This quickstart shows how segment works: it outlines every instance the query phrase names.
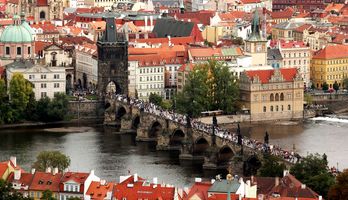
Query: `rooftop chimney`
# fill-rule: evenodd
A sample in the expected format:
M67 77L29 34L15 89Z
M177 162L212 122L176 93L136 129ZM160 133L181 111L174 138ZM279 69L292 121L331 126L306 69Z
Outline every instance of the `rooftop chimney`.
M158 183L158 179L159 178L155 177L153 179L153 184L157 185Z
M21 170L19 169L15 169L14 172L14 180L20 180L21 176Z
M94 170L91 170L90 172L90 176L91 174L93 177L94 173Z
M51 173L51 167L47 167L46 169L46 173Z
M283 177L287 176L289 174L289 170L284 170L283 173Z
M34 168L31 169L31 174L35 174L36 169Z
M106 180L100 180L100 185L106 185Z
M278 186L279 184L279 177L275 177L275 186Z
M56 175L58 172L59 171L57 167L56 166L53 170L53 175Z
M305 184L301 184L301 189L306 189L306 185Z
M15 167L17 167L16 162L16 157L15 156L12 156L11 155L10 160L14 166Z
M202 182L202 178L195 178L195 182Z
M134 182L137 182L138 180L138 176L136 172L134 175Z
M214 184L215 183L215 179L211 179L211 184Z

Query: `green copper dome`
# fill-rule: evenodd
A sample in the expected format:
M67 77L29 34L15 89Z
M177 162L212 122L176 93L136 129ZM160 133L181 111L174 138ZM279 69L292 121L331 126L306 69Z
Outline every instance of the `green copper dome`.
M28 43L33 41L32 35L30 31L29 32L28 27L23 26L23 24L19 25L15 25L7 26L3 32L2 33L0 38L0 42L7 43Z

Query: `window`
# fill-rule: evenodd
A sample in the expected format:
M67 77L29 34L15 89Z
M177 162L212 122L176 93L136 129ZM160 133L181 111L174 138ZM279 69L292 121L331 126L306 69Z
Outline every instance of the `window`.
M41 98L43 98L47 96L47 93L45 92L41 92Z
M10 55L10 47L6 47L5 49L6 53L6 55Z
M288 106L288 110L290 111L291 110L291 106L289 104Z
M46 79L46 75L41 75L41 79Z
M270 111L273 112L273 106L270 106Z
M59 79L59 77L60 79L59 74L54 74L54 79Z
M265 105L263 108L263 112L266 112L267 110Z
M59 88L59 83L54 83L54 88Z
M21 55L22 54L21 49L21 47L17 47L17 55Z
M35 75L29 75L29 80L35 79Z
M280 110L279 109L278 105L276 105L276 111Z
M274 101L274 97L273 92L270 96L270 101Z
M41 83L41 88L46 88L47 87L46 83Z
M284 107L285 106L281 105L281 111L284 111Z
M31 54L31 49L32 48L28 47L28 54Z

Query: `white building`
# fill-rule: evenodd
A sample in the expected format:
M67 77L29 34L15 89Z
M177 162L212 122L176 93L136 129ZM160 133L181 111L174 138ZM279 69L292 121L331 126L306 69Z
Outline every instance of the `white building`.
M55 93L66 93L66 83L65 68L61 67L49 67L38 64L34 64L30 61L16 61L12 63L7 65L6 64L6 69L7 83L9 84L11 80L14 73L19 73L23 74L24 78L31 82L33 84L33 88L35 95L35 99L38 100L44 97L54 98Z
M85 89L89 89L93 90L97 88L96 87L98 80L98 61L96 56L97 52L97 46L93 44L89 44L85 43L87 44L80 45L76 47L76 76L77 84L81 87Z

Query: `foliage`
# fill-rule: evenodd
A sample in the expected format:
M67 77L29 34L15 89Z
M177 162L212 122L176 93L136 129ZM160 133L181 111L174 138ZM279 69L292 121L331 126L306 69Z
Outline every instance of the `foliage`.
M31 200L31 198L25 197L21 196L23 195L13 189L11 184L1 179L0 180L0 199L13 200Z
M314 89L312 90L316 89L315 85L313 83L311 86L311 89Z
M259 175L262 177L281 177L283 176L283 172L286 168L285 164L280 162L279 158L269 154L265 154L262 163L261 167L259 170Z
M235 78L224 63L214 60L207 61L208 62L196 65L194 70L189 74L188 81L185 85L182 92L178 93L175 99L176 103L177 112L185 113L194 117L199 116L201 112L209 110L222 110L227 113L231 113L237 110L239 93L238 84Z
M304 96L304 101L308 104L306 105L311 105L313 103L313 99L312 95L311 95L307 93L305 93Z
M334 178L332 174L328 172L328 163L326 155L321 156L318 154L311 154L306 157L302 158L302 160L294 165L290 170L293 175L299 180L303 183L307 185L312 189L325 197L328 193L330 186L334 184Z
M57 93L54 98L50 103L48 107L49 108L48 112L49 120L52 121L57 121L64 120L65 116L68 111L68 102L69 104L67 97L64 93Z
M6 87L6 83L5 83L4 79L0 79L0 124L6 123L10 123L12 120L12 114L9 103Z
M236 45L243 45L244 43L244 42L243 38L239 37L232 37L232 43Z
M155 93L151 93L149 97L149 102L159 106L161 106L162 102L162 97L159 95Z
M46 190L42 192L42 197L39 199L46 200L57 200L57 199L53 197L53 192L49 190Z
M325 81L322 86L322 90L325 91L327 91L329 88L329 86Z
M336 94L339 89L339 85L336 80L334 84L333 83L333 88L336 92Z
M163 100L161 104L161 107L166 110L168 110L172 108L172 104L170 100Z
M33 168L37 169L39 171L45 171L47 167L55 168L57 167L59 171L62 171L70 166L70 161L71 163L70 157L58 151L44 151L40 152L35 163L33 164Z
M328 195L328 199L331 200L347 200L348 198L348 169L345 169L343 172L338 175L336 179L336 183L330 188Z
M348 91L348 78L344 78L346 79L343 79L343 83L345 87L345 89L347 89Z

